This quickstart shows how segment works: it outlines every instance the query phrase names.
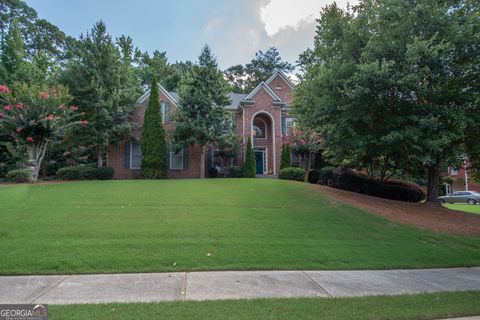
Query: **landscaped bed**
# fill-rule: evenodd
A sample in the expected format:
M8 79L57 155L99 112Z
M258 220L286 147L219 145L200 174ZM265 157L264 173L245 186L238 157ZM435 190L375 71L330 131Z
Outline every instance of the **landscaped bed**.
M109 304L49 306L49 318L53 320L58 319L151 319L206 319L210 320L219 319L263 319L304 319L327 320L332 319L352 320L387 319L391 320L400 319L405 320L442 319L454 317L478 315L480 311L480 291L466 292L438 293L396 296L383 296L356 298L323 298L277 299L239 300L191 302L169 302L142 304Z
M206 180L168 180L88 181L62 184L5 186L0 189L1 212L0 217L0 274L51 274L178 271L190 270L314 269L375 269L474 266L480 265L480 237L441 234L404 225L333 200L321 194L316 187L305 183L268 179L210 179Z

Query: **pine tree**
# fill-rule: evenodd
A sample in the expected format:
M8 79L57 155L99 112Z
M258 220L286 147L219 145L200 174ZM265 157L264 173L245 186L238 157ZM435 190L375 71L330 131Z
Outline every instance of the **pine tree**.
M290 146L287 144L286 144L282 146L281 161L280 166L280 170L292 166L291 159L291 155Z
M174 143L177 145L196 144L200 146L201 150L201 163L200 174L203 179L205 176L205 161L206 145L218 143L230 121L229 115L223 107L230 103L228 95L229 89L228 85L221 72L218 68L218 64L209 47L205 45L199 57L199 64L192 66L191 75L185 84L183 89L180 93L181 100L180 101L181 109L179 113L176 117L176 127L174 135Z
M159 179L166 178L166 161L165 156L166 152L165 139L165 133L162 122L157 81L155 77L153 77L148 105L145 112L144 121L141 137L141 146L142 154L141 173L144 178L153 179Z
M255 178L256 176L256 166L255 157L252 145L251 139L249 136L247 143L245 161L242 171L242 176L245 178Z

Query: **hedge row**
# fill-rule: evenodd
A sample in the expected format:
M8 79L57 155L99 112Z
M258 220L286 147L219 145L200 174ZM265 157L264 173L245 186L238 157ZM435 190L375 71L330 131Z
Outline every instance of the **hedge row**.
M303 181L304 179L305 174L305 170L301 168L295 167L288 167L280 170L279 178L282 179L288 180Z
M27 168L25 169L18 169L9 171L5 176L5 179L10 182L21 183L27 182L31 182L32 180L32 173L31 169Z
M66 180L108 180L113 178L114 173L112 167L103 167L95 168L84 166L72 166L70 167L64 167L58 170L56 174L57 179Z
M367 177L358 174L350 169L337 168L333 172L333 176L328 182L329 186L349 191L394 200L410 202L419 202L425 199L426 194L423 189L415 185L400 181L394 180L382 182L376 179L372 180Z

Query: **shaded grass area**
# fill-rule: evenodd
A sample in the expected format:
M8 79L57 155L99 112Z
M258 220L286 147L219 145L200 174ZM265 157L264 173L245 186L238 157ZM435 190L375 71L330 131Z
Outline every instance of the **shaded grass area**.
M480 292L475 290L470 292L459 292L393 296L380 296L356 298L317 298L283 299L236 300L192 302L175 302L123 304L73 305L49 306L50 319L113 319L235 319L239 320L266 319L308 319L331 320L335 319L350 320L376 320L387 319L391 320L400 319L404 320L441 319L455 317L480 315Z
M326 198L308 184L272 179L206 179L200 180L162 180L92 181L45 185L19 185L0 188L1 211L0 216L0 274L45 274L151 272L197 270L312 269L375 269L474 266L480 265L480 237L455 236L439 234L400 224Z
M444 204L443 206L453 210L457 210L471 213L478 214L480 215L480 206L479 204L475 205L461 204Z

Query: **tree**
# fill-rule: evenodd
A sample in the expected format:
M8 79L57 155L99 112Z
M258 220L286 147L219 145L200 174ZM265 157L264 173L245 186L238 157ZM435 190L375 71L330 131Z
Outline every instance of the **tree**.
M309 130L300 130L294 129L291 133L287 135L288 143L295 151L300 157L300 161L301 165L305 172L305 181L308 181L309 174L312 164L313 156L319 152L321 148L323 140L322 135L318 133L311 129Z
M281 157L280 170L292 166L291 157L291 152L289 144L283 144L282 147Z
M255 178L256 176L256 166L255 157L252 145L251 138L249 137L247 141L246 150L245 161L242 170L242 176L245 178Z
M238 93L245 93L246 85L246 71L244 66L240 64L232 66L224 71L224 74L227 80L231 87L233 92Z
M228 168L228 161L234 159L238 153L239 143L232 120L232 124L230 125L228 130L221 135L216 144L217 154L221 159L223 168ZM227 170L224 170L223 173L226 178L228 173Z
M247 76L246 85L246 91L249 92L253 90L260 82L265 80L273 74L276 70L280 70L288 73L294 70L294 66L287 62L282 60L278 51L275 47L270 47L265 53L261 49L255 54L255 58L251 60L251 62L245 65L245 71Z
M70 98L65 87L59 86L50 88L46 88L38 86L30 86L16 83L14 90L10 90L7 86L0 86L0 95L1 99L6 105L0 113L0 129L10 135L14 140L17 147L25 150L28 161L28 166L32 171L32 180L36 181L46 152L50 145L58 139L65 137L75 124L88 125L88 120L73 121L79 117L76 106L67 107Z
M141 173L143 177L153 179L166 178L166 172L167 168L165 156L166 154L165 137L165 133L161 116L160 107L159 91L156 78L153 76L152 80L149 101L145 113L141 136L142 161L141 166Z
M140 86L132 66L132 52L131 39L123 37L118 40L121 50L116 45L107 31L105 24L101 21L96 23L90 32L81 36L79 41L72 49L72 56L61 76L61 81L69 87L74 99L74 103L78 105L81 111L85 112L92 125L77 134L84 136L83 144L94 149L99 167L103 166L108 146L122 137L127 137L133 127L130 120L133 112L135 101L140 92Z
M464 39L474 35L474 12L478 12L478 4L468 2L469 13L463 12L468 1L454 1L446 2L409 0L411 1L390 0L378 2L364 0L352 12L340 10L335 4L324 9L318 22L313 57L308 57L305 77L295 93L295 105L301 124L324 133L326 152L335 162L355 166L366 170L372 178L376 176L382 180L399 173L407 173L421 166L427 178L427 202L438 204L437 189L440 171L446 160L458 154L464 144L468 118L475 114L475 94L479 90L464 80L471 73L478 59L479 49Z
M191 70L191 75L185 81L184 87L180 93L180 104L181 108L177 116L175 117L176 127L173 138L175 145L183 145L196 144L200 146L201 150L201 177L205 178L205 152L207 144L216 144L230 123L230 118L224 107L230 103L228 96L229 88L221 72L218 68L217 62L208 46L204 46L200 55L198 65L194 65Z

